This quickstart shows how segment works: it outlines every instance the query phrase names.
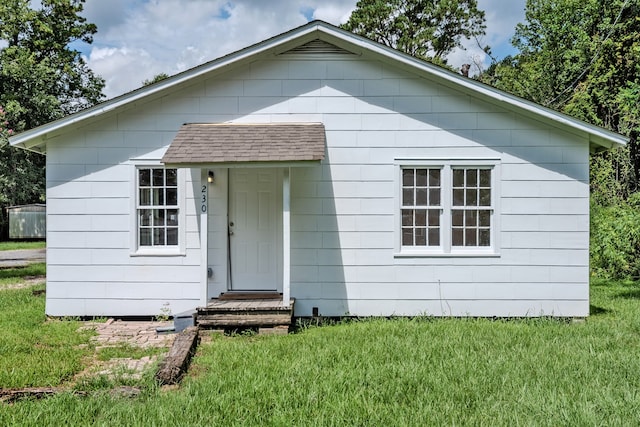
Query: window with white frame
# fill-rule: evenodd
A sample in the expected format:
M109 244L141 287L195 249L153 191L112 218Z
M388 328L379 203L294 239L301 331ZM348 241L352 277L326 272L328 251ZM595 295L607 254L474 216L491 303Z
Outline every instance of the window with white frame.
M491 247L491 220L493 211L492 206L491 187L491 169L472 167L474 168L452 168L452 197L451 220L451 247Z
M493 254L497 252L497 227L495 221L496 201L497 161L476 161L472 162L456 161L428 162L411 161L400 165L399 236L398 235L400 254L474 254L478 253Z
M440 218L442 210L441 203L441 170L437 168L403 168L402 173L402 246L440 246L440 233L441 223Z
M179 245L179 214L178 191L178 174L176 169L157 167L138 167L137 172L137 230L138 244L139 248L160 247L172 247Z

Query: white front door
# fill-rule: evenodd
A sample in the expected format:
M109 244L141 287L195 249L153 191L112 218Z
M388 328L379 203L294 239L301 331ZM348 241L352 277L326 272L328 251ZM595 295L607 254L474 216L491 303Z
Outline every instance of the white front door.
M281 197L278 184L279 170L275 168L268 169L230 169L229 208L229 225L230 275L229 282L231 291L279 291L280 266L282 257L281 252Z

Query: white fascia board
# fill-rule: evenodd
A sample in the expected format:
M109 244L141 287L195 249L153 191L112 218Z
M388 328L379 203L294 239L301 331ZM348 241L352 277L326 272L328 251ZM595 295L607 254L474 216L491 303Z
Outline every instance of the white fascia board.
M628 142L628 138L600 127L595 126L499 90L474 80L459 75L429 63L321 21L314 21L306 25L266 40L168 78L152 85L138 89L66 117L11 137L8 142L12 145L43 153L48 134L123 107L129 107L135 102L175 87L192 79L273 49L284 46L296 40L296 45L306 42L305 35L312 39L322 34L345 44L358 47L365 51L375 53L396 62L426 73L456 88L465 90L475 95L481 94L497 104L523 111L543 120L589 135L589 143L606 149L624 145Z
M357 35L349 34L350 38L347 42L358 46L366 50L377 53L392 60L422 71L450 83L452 87L459 89L465 89L475 95L480 94L492 99L497 105L504 104L530 113L540 119L554 122L588 134L590 143L595 144L607 149L625 145L628 141L627 137L598 126L593 125L508 93L472 79L459 75L437 66ZM340 39L345 39L344 31L332 26L321 25L318 29Z
M302 38L305 34L314 33L320 24L316 23L280 35L183 72L156 83L119 96L60 119L21 133L9 138L10 145L44 153L44 146L47 139L47 135L57 131L116 110L123 107L131 107L135 102L184 83L198 77L268 50L292 40Z

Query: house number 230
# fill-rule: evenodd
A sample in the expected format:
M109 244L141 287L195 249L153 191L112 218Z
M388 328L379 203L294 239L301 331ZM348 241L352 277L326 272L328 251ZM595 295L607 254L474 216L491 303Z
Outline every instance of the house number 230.
M201 190L201 212L206 214L207 210L207 187L206 185L202 185Z

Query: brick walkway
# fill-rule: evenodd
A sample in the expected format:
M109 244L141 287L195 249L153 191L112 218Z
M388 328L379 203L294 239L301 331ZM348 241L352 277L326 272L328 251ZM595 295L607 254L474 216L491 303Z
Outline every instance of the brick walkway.
M157 333L156 328L172 326L174 322L168 321L164 322L152 321L124 321L109 319L105 323L93 322L87 322L82 329L95 329L98 335L91 339L96 343L98 349L107 346L116 346L120 344L129 344L133 346L144 348L151 347L163 347L170 348L175 338L175 333Z
M107 347L116 346L127 344L134 347L149 348L153 347L170 349L176 337L176 333L157 333L156 328L172 326L174 322L140 321L124 321L109 319L105 322L86 322L82 329L94 329L98 334L91 339L96 345L96 350ZM157 361L157 356L146 356L139 359L129 358L118 358L105 361L96 361L94 365L86 369L80 376L105 375L113 378L118 376L133 379L140 379L143 372Z

